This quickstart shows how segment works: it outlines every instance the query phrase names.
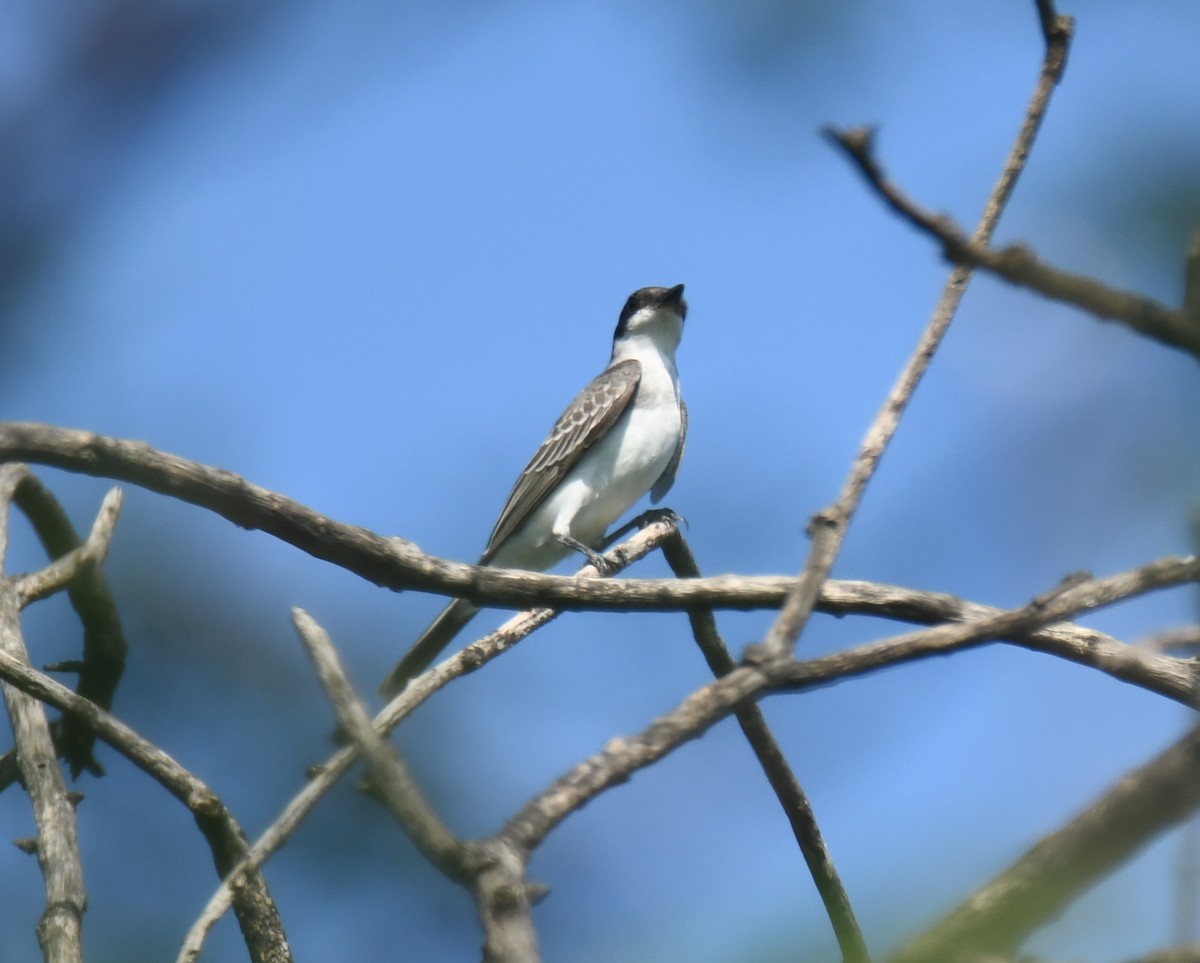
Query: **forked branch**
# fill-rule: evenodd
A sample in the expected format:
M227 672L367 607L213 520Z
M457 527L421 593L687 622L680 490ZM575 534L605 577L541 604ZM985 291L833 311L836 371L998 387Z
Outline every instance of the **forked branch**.
M961 265L952 271L936 308L903 370L870 426L835 503L814 514L809 528L812 543L798 580L763 643L760 659L772 660L787 659L813 611L842 546L852 518L908 404L946 334L971 277L971 265ZM1049 104L1050 98L1064 71L1073 27L1072 18L1056 14L1052 0L1038 0L1037 7L1045 44L1045 54L1040 75L1026 111L1024 120L974 233L974 242L986 246L1025 166Z

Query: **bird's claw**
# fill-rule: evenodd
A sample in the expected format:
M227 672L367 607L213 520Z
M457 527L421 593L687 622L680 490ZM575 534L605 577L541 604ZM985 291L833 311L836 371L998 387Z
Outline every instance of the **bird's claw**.
M634 519L633 523L643 529L656 522L664 522L679 526L689 527L687 519L672 509L664 507L649 509Z
M612 576L619 570L620 566L602 555L597 554L589 558L589 562L597 571L600 577L605 578Z

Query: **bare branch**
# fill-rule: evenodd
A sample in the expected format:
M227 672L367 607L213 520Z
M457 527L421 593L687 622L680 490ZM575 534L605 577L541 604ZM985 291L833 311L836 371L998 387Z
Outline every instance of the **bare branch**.
M111 707L113 696L123 673L128 646L123 631L118 611L101 567L83 570L67 588L68 597L83 626L83 649L76 692L105 710ZM80 546L81 540L55 496L34 475L28 474L17 488L14 502L30 522L49 557L57 558ZM67 715L51 725L56 744L74 777L85 769L95 775L103 775L103 769L93 758L94 732L75 717ZM7 784L9 769L6 760L0 760L0 787Z
M176 963L191 963L206 933L230 906L231 888L244 872L257 869L291 837L320 801L359 758L360 748L352 744L339 750L324 763L312 768L310 782L288 803L280 814L248 850L242 861L229 872L189 931ZM380 733L389 732L436 691L454 679L474 671L511 647L558 614L552 609L540 608L518 614L497 629L413 679L373 720L372 725ZM650 553L674 529L669 523L655 522L604 555L617 570ZM597 574L592 566L585 564L578 574Z
M525 856L500 838L484 842L488 859L473 888L479 917L483 922L485 936L482 963L537 963L540 957L536 932L532 924L531 907L544 892L540 887L524 883Z
M634 740L614 740L604 752L587 761L511 819L497 838L514 841L530 851L558 821L607 786L621 781L684 742L696 737L738 705L761 696L771 687L798 690L916 658L952 651L951 647L917 643L903 647L867 645L838 656L774 667L770 678L759 667L740 668L698 691L672 712L660 718ZM1139 652L1095 631L1075 626L1061 624L1034 630L1024 626L1014 633L1016 643L1102 669L1117 677L1191 704L1193 674L1180 660ZM258 869L289 838L359 756L357 745L344 747L314 769L309 784L296 795L232 870L211 898L200 919L214 921L229 907L230 883L246 871ZM531 631L554 614L546 609L517 615L503 626L414 679L372 722L378 732L389 731L448 680L473 670L514 644L510 636ZM866 611L912 621L941 621L943 617L974 618L1004 612L947 596L857 582L829 582L830 611ZM611 561L637 545L647 552L672 530L667 523L655 523L606 556ZM1195 575L1184 559L1170 584L1188 581ZM184 945L198 945L197 922ZM1112 650L1128 650L1132 655L1125 661Z
M1065 57L1071 33L1074 27L1073 17L1057 14L1053 0L1035 0L1036 6L1043 35L1047 47L1058 47L1061 51L1061 55ZM1059 66L1056 72L1060 77L1063 67Z
M601 750L558 779L510 818L498 835L523 852L532 852L560 822L605 790L628 780L633 773L654 763L682 744L700 736L715 723L731 714L735 708L763 694L767 689L770 681L764 670L744 666L695 691L674 709L657 718L646 728L634 736L614 738Z
M501 834L522 848L533 850L557 824L610 786L621 783L687 741L698 737L716 722L733 712L737 707L772 690L807 688L862 669L862 664L839 662L839 655L807 663L773 661L740 668L698 690L635 736L614 739L603 749L565 774L512 817ZM1145 592L1200 579L1200 558L1159 560L1131 571L1106 578L1075 580L1037 598L1021 609L1001 612L961 625L941 626L876 642L869 648L887 661L876 662L874 667L913 657L975 645L1011 634L1019 636L1084 611L1095 609Z
M1138 646L1149 651L1158 652L1174 652L1193 655L1200 646L1200 624L1163 630L1140 640Z
M852 906L822 835L809 799L795 776L756 703L746 703L735 710L736 718L788 820L830 920L845 963L869 963L870 955ZM687 611L694 637L715 677L720 678L734 671L736 665L719 633L712 609L695 608ZM700 571L686 540L676 527L672 536L663 543L663 553L676 576L682 578L699 578Z
M360 527L336 522L282 495L257 487L237 475L158 451L145 444L33 423L0 422L0 462L25 460L86 474L123 480L210 510L242 527L262 530L314 556L354 573L375 584L396 590L415 589L461 596L483 604L524 607L546 605L565 610L681 611L699 601L716 607L749 608L776 608L794 579L784 577L750 578L727 576L690 581L670 579L597 579L589 580L463 564L425 554L404 538L384 538Z
M1006 640L1017 645L1097 669L1117 679L1167 697L1191 707L1197 701L1195 668L1192 661L1155 653L1122 642L1097 630L1067 623L1058 623L1032 631L1013 631ZM824 592L826 610L887 617L929 625L945 622L969 622L1000 614L1006 610L964 601L954 596L862 582L829 581ZM808 687L916 659L945 654L961 646L945 647L927 637L908 646L897 647L886 640L868 643L832 655L798 663L790 670L798 686ZM1188 581L1186 567L1179 571L1181 584Z
M699 691L636 738L639 742L617 741L551 788L563 790L563 800L536 800L509 822L501 834L532 849L556 822L607 785L617 783L727 715L730 707L762 694L772 683L756 669L740 669ZM1107 663L1123 662L1104 646L1130 648L1091 629L1060 625L1015 635L1019 643L1088 665L1088 653L1100 652L1097 667L1187 703L1192 697L1192 672L1177 659L1143 655L1146 671L1138 668L1135 649L1122 675ZM229 907L229 880L258 867L281 847L358 757L359 749L348 745L315 769L310 783L298 793L211 898L202 919L215 920ZM884 587L888 592L862 582L828 582L829 590L846 589L833 603L834 610L878 606L875 611L914 621L937 620L955 610L962 617L996 614L999 610L970 605L952 597ZM391 729L447 680L474 669L511 645L505 636L531 617L523 614L418 677L373 722L379 732ZM942 645L881 646L877 644L794 666L780 666L776 686L790 688L808 687L911 659L950 651ZM1164 665L1178 666L1173 675ZM639 537L654 534L652 526ZM535 616L549 617L546 609Z
M12 501L15 490L27 474L27 468L23 465L17 464L0 467L0 569L6 564L9 541L9 506Z
M1002 638L1103 670L1112 676L1169 696L1190 706L1200 705L1195 688L1194 667L1186 661L1145 652L1120 643L1108 647L1102 639L1074 633L1059 634L1060 626L1045 627L1069 617L1159 589L1200 581L1200 557L1164 558L1127 572L1102 578L1071 579L1018 610L988 610L988 614L953 625L945 625L884 639L841 653L806 662L781 665L771 675L775 687L807 687L912 659L948 652Z
M47 567L16 580L16 588L22 607L49 596L65 588L80 576L85 569L101 565L107 555L122 503L122 494L119 488L113 488L106 494L88 537L82 545L59 557Z
M934 312L897 381L872 422L836 502L815 514L810 525L811 548L796 584L763 642L763 659L788 659L812 612L839 553L849 525L869 481L899 425L901 417L947 331L971 277L971 265L961 265L952 271ZM1046 47L1041 73L1018 134L998 180L988 198L973 240L986 246L1024 168L1053 91L1063 74L1072 28L1070 19L1055 16L1049 0L1038 3Z
M1200 727L1151 762L1125 775L1069 824L1039 842L1009 869L970 896L932 928L906 945L893 957L894 963L916 963L983 958L992 953L1010 955L1037 929L1054 918L1082 892L1119 867L1161 832L1185 819L1200 803Z
M946 216L936 215L915 203L886 178L874 157L870 131L856 130L846 132L829 131L830 136L858 166L870 184L892 209L915 227L939 241L945 257L961 267L980 267L1013 284L1031 289L1051 299L1071 304L1103 320L1115 320L1152 339L1200 358L1200 323L1186 310L1173 310L1145 296L1110 287L1088 276L1069 273L1042 262L1027 248L1017 245L992 250L979 236L968 239L962 229Z
M114 717L51 678L0 650L0 678L40 701L77 716L105 742L156 781L189 809L209 845L218 873L223 877L235 866L246 850L245 834L217 795L202 781L178 764L174 759ZM261 875L253 872L243 878L237 890L234 908L252 959L264 963L285 963L291 956L275 905Z
M38 830L36 852L45 882L46 908L37 926L38 939L45 959L65 962L83 959L81 936L82 919L88 903L80 858L73 802L58 764L49 725L42 703L4 682L2 689L14 735L16 759L23 783L30 797ZM28 663L28 655L20 634L19 609L10 583L4 582L0 587L0 651L7 657Z
M17 761L33 810L38 831L36 851L46 890L46 908L36 928L44 960L65 963L83 960L81 929L87 898L79 850L74 808L61 772L43 705L16 687L6 683L0 684L14 736ZM20 593L16 583L4 576L2 569L8 535L7 526L11 499L26 470L22 465L0 467L0 654L27 666L29 660L20 627Z
M484 935L484 959L496 963L534 963L538 958L537 940L530 913L533 901L524 881L525 863L513 848L494 843L470 846L457 839L442 822L419 789L399 755L378 734L348 680L329 635L305 612L294 608L293 621L341 725L367 760L371 790L376 793L426 858L449 877L473 890Z
M346 676L339 657L327 632L305 611L296 607L292 612L293 622L335 713L341 728L357 746L367 763L371 787L427 859L449 877L461 883L469 883L472 870L466 846L450 832L425 798L398 753L376 732L366 711Z

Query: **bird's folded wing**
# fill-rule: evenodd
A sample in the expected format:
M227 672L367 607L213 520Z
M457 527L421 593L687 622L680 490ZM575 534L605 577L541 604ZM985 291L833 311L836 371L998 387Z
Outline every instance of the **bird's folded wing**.
M580 459L587 449L603 437L625 410L634 394L641 376L641 365L637 360L629 359L608 368L594 379L574 400L563 413L518 479L496 523L481 561L485 564L506 540L526 519Z
M681 399L679 403L680 421L680 430L676 445L670 461L651 489L651 500L655 505L665 496L674 485L680 464L684 455L688 422L688 416L686 404Z

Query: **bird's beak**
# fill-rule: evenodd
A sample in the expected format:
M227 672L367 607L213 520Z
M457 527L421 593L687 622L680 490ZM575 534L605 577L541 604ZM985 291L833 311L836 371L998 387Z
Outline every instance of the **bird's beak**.
M684 284L678 284L668 290L663 303L672 305L678 308L683 299Z

